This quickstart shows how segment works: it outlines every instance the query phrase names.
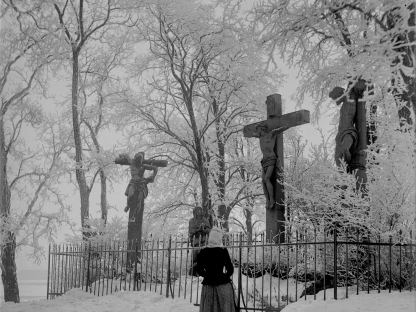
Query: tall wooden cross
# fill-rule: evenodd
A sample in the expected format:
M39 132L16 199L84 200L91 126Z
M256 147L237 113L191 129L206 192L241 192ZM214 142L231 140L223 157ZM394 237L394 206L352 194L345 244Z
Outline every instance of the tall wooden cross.
M280 94L273 94L268 96L266 101L267 109L267 119L259 122L248 125L243 128L243 133L245 137L255 137L260 139L260 147L263 154L263 158L261 162L263 167L262 182L266 200L266 238L270 240L275 239L280 234L278 241L285 242L285 199L283 181L284 153L283 152L283 132L289 128L310 122L310 113L306 110L302 110L282 115L282 103Z

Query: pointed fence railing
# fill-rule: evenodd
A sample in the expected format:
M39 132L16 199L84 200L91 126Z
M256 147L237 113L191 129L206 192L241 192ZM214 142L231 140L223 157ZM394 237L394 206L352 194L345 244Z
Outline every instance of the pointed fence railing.
M314 230L300 230L286 236L288 241L278 244L266 241L264 234L260 234L249 240L241 234L230 234L225 237L224 244L228 250L234 265L232 280L235 291L235 301L242 311L279 311L288 304L297 300L320 296L325 300L330 296L334 298L348 297L353 293L376 291L411 290L415 288L415 244L410 239L388 237L382 240L381 236L372 237L360 230L321 232ZM98 296L110 294L121 290L134 291L152 291L168 297L186 299L192 304L199 305L202 279L194 271L195 257L207 239L200 237L193 240L169 237L165 239L146 239L139 243L94 241L73 244L49 245L47 293L47 298L52 299L73 288L79 288Z

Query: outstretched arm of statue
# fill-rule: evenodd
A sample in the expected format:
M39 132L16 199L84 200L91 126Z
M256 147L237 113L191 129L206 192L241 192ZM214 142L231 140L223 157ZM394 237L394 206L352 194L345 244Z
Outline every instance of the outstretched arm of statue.
M157 174L158 170L158 168L156 166L144 165L146 170L152 170L153 172L153 174L147 178L147 182L149 183L153 183Z
M120 154L115 160L114 162L117 164L124 165L131 165L131 159L128 154Z

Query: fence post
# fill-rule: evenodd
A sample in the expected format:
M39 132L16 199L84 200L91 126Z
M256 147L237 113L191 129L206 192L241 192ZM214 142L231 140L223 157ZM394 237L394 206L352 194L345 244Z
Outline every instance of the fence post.
M240 232L239 239L239 259L238 278L238 282L237 293L238 291L237 298L237 303L238 311L242 310L241 309L240 304L240 298L242 289L242 285L241 281L242 277L242 235Z
M135 255L134 260L135 258L134 269L134 273L133 282L134 280L133 291L139 290L138 289L138 276L137 269L138 251L138 240L136 240L135 249ZM136 286L136 282L137 284L137 289Z
M389 239L389 293L391 293L392 285L392 237L390 234Z
M170 297L169 296L170 279L171 271L170 273L171 255L171 248L172 238L170 235L169 239L168 252L168 261L167 276L166 293L166 298Z
M49 283L50 277L50 266L51 250L51 245L49 242L48 251L48 271L47 288L47 301L49 298L49 289L50 281Z
M411 229L410 232L410 260L411 258L410 265L410 291L412 291L413 284L415 284L415 288L416 286L414 268L414 263L413 246L413 234Z
M334 268L334 299L337 299L337 249L338 245L337 240L337 228L335 228L334 231Z
M88 287L90 283L90 264L91 248L91 241L89 241L88 244L88 253L87 270L86 286L85 289L86 287L86 292L88 292Z

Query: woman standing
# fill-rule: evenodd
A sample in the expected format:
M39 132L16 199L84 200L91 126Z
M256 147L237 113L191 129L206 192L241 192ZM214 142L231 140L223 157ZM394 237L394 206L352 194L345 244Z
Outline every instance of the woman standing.
M222 240L222 232L217 228L213 228L209 234L207 247L201 250L197 257L196 272L203 277L201 295L200 312L235 312L234 293L230 277L232 276L234 269L227 249L223 247Z

